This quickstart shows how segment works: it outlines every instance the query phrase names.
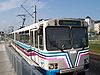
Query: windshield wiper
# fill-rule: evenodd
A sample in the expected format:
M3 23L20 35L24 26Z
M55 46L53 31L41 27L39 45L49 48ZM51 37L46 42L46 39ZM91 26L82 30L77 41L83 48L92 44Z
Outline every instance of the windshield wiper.
M86 44L86 39L84 37L82 40L82 44L83 50L85 48Z
M51 45L57 48L63 52L64 52L63 49L62 49L57 45L56 41L51 41L53 42L49 41Z
M46 36L48 36L48 40L50 44L54 47L58 48L59 49L63 52L65 52L63 50L59 48L56 42L57 41L50 41L49 35Z

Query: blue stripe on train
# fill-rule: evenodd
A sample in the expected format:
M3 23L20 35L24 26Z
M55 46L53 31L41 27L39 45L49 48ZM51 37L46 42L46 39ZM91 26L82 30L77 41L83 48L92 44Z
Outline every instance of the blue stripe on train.
M66 58L67 63L68 61L69 67L67 68L72 68L73 67L71 61L70 57L66 51L67 54L55 55L49 56L43 55L39 53L37 54L39 54L46 57L54 57L61 56L65 56Z
M34 50L36 49L31 47L32 50L39 53L46 54L52 54L63 53L61 52L43 52L39 50ZM30 49L30 45L27 45L23 43L16 41L14 41L15 43L21 46L25 49L27 50ZM87 48L88 49L83 49L85 50L89 49Z
M54 57L61 56L65 56L69 65L69 68L72 68L73 67L71 61L71 60L67 52L66 51L67 54L55 55L54 55L50 56L52 55L48 56L43 54L37 53L39 54L46 57ZM24 48L23 45L24 46L25 45L19 42L16 43L23 47L24 49L26 46L28 48L27 44ZM60 51L60 53L61 53L61 52Z

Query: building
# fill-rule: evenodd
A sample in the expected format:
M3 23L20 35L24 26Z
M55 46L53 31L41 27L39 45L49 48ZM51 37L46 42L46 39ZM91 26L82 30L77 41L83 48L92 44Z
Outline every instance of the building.
M94 32L95 30L96 34L100 34L100 20L96 21L95 20L94 28Z
M4 39L4 32L2 31L0 31L0 41Z
M94 20L92 20L88 15L85 19L85 20L88 24L88 32L94 32Z
M4 32L2 31L0 31L0 35L3 36L4 36Z

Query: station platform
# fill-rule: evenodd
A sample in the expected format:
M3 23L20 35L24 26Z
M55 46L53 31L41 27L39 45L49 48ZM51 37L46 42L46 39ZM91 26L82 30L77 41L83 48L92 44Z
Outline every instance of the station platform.
M5 45L3 41L0 41L0 75L17 75L12 66L7 54L5 49Z

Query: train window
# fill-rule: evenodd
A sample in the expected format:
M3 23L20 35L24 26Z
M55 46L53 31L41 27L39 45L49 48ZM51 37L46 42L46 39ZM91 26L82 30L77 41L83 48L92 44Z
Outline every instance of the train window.
M17 33L18 37L18 41L20 41L24 43L29 44L29 31L23 31L25 32L20 32L18 35Z
M20 37L19 33L16 33L16 40L19 41Z
M42 51L43 49L43 25L41 25L38 30L39 42L39 47Z
M41 48L39 49L43 50L43 26L39 26L41 27L36 31L35 32L35 47L37 48Z
M79 28L74 27L72 28L73 38L73 46L74 48L78 48L87 47L88 45L88 36L86 30L87 29L83 27ZM79 37L79 35L80 35L80 36ZM77 36L78 36L78 37L77 38Z
M33 31L31 31L30 34L30 43L33 47Z
M29 31L25 31L24 36L25 40L24 38L26 44L29 44Z
M35 47L38 48L38 33L39 32L35 31Z
M43 26L40 26L38 30L38 35L43 35Z
M47 50L60 50L71 49L71 43L70 32L70 28L69 27L61 26L62 27L58 26L52 27L54 26L48 26L46 29L46 46Z
M39 35L39 47L42 51L43 49L43 35Z
M24 43L29 44L29 31L25 31L23 34Z
M39 31L39 47L42 51L43 49L43 26L40 26Z
M19 33L20 37L20 41L24 43L25 39L24 32L21 32Z

